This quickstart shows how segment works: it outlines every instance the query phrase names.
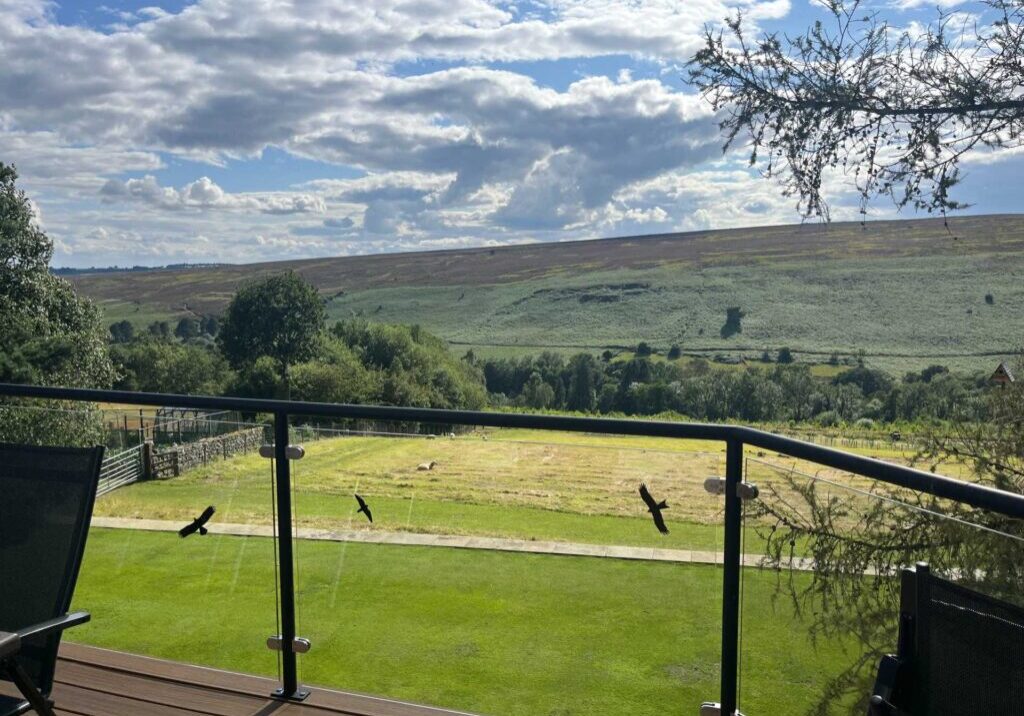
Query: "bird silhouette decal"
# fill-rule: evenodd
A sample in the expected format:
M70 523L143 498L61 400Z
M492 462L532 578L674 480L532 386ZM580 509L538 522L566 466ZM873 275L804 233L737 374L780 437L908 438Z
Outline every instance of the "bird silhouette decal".
M364 513L371 524L373 521L372 515L370 509L367 504L361 496L355 493L355 497L360 507L357 513Z
M212 505L206 508L201 515L194 520L179 531L180 538L184 538L198 531L200 535L206 535L209 531L205 526L213 516L216 510Z
M668 534L669 532L662 515L662 510L669 508L666 501L657 502L652 496L648 490L646 484L641 483L639 490L640 495L652 516L654 522L658 530L663 534Z

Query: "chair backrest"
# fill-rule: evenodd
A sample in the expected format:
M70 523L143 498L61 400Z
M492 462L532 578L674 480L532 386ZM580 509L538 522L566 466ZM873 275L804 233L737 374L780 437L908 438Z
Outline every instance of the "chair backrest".
M893 701L902 711L917 716L975 716L979 714L1024 714L1024 609L931 575L926 564L919 564L916 569L904 571L901 596L900 681L894 690Z
M0 444L0 631L14 632L65 614L69 609L84 550L102 462L103 448L68 448ZM60 638L59 634L24 642L18 659L38 688L46 695L50 692Z

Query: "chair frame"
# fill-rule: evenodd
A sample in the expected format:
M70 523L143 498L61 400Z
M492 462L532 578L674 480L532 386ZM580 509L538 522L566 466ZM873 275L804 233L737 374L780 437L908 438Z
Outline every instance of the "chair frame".
M92 448L61 448L0 444L0 448L13 447L29 452L39 452L41 456L51 453L56 449L92 453L92 464L89 472L93 476L91 488L78 513L78 533L75 537L75 553L70 556L66 586L59 598L54 611L60 616L10 632L0 631L0 669L16 686L26 701L3 713L0 716L16 716L32 709L40 716L54 716L53 703L49 697L52 686L56 656L42 680L42 687L33 683L29 675L17 660L23 642L28 639L57 635L57 642L64 630L89 621L91 617L87 612L68 613L82 563L95 501L104 452L103 445Z
M867 711L868 716L913 716L930 713L931 695L923 685L927 684L930 671L931 649L930 639L931 585L936 579L956 590L971 592L972 597L994 605L1016 609L1014 605L971 591L931 575L928 564L921 562L912 569L902 570L901 577L899 632L897 653L883 656L880 661L875 684Z

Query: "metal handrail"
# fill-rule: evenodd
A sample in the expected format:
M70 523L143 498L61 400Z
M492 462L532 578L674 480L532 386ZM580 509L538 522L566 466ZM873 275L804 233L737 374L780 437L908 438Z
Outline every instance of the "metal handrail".
M298 685L295 643L295 598L290 466L288 456L289 417L298 416L544 430L716 441L726 444L725 522L724 527L721 692L720 713L732 715L736 712L740 594L742 502L738 489L742 481L744 445L749 445L934 496L941 497L1016 518L1024 518L1024 495L1011 493L740 425L676 422L382 406L373 406L211 396L200 396L19 385L0 383L0 396L189 408L232 410L247 413L273 413L275 428L275 489L278 502L278 541L282 663L282 687L274 694L285 699L302 699L307 692Z

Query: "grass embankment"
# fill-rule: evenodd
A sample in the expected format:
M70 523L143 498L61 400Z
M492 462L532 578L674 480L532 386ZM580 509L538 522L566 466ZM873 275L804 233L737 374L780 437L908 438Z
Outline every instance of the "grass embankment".
M1021 217L963 217L950 223L959 241L939 222L894 222L806 227L770 227L649 239L551 244L478 251L317 259L290 264L324 291L331 319L359 317L375 321L418 324L451 342L459 353L473 347L479 356L520 355L550 349L566 353L635 347L642 340L664 351L673 343L698 356L755 357L788 345L800 361L824 364L833 352L849 358L863 350L871 365L897 374L939 363L960 371L991 371L1000 358L1014 354L1024 322L1022 223ZM110 323L127 317L139 328L158 318L175 320L192 312L219 314L241 280L285 267L281 264L74 276L77 289L100 302ZM745 313L742 334L721 338L726 308L738 305Z
M302 541L298 544L299 632L313 641L313 651L299 658L303 681L489 714L532 716L539 714L659 714L692 711L702 700L717 699L722 572L716 567L444 549ZM95 620L68 635L76 641L217 667L276 676L276 659L262 643L275 630L272 547L270 539L217 536L180 540L175 534L93 529L74 605L92 612ZM819 693L821 685L850 658L835 641L812 646L785 599L773 600L775 575L751 570L745 574L743 643L752 669L744 677L742 708L749 713L803 713Z

